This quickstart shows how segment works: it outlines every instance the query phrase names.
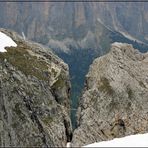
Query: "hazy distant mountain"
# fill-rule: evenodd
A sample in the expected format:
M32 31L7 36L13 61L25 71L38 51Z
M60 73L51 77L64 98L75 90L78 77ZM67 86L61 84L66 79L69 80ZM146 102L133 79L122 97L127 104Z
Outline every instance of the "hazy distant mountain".
M24 32L25 36L29 38L46 44L50 43L49 39L55 39L62 40L67 38L74 39L80 46L85 48L90 45L94 45L90 48L95 48L99 47L99 45L103 31L99 26L103 23L107 28L121 32L127 33L137 39L144 41L148 41L148 3L122 2L59 2L44 2L40 3L32 2L20 2L14 3L8 2L4 3L0 2L0 27L10 28L20 33ZM89 41L89 44L84 41Z

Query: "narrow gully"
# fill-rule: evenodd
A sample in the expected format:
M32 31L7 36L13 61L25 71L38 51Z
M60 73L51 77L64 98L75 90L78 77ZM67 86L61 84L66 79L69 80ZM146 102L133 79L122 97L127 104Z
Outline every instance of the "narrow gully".
M70 94L71 102L71 119L73 130L77 127L76 118L76 114L78 106L79 100L81 96L82 91L84 87L85 77L88 72L89 68L89 67L95 58L99 56L99 53L97 53L94 51L90 49L71 49L71 52L68 54L62 52L58 53L56 53L60 58L64 60L64 62L68 64L69 68L70 77L71 85L71 96Z

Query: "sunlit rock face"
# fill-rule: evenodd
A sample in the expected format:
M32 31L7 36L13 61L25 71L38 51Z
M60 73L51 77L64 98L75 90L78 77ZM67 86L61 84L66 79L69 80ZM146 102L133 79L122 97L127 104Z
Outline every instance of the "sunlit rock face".
M4 29L0 29L0 32L8 36L15 42L16 46L5 47L6 52L0 52L0 146L18 146L22 147L23 146L27 147L34 146L45 147L66 146L67 141L70 141L72 131L70 117L70 97L69 99L70 88L69 73L68 66L62 60L52 53L50 49L44 47L39 44L29 41L25 40L16 33Z
M131 46L133 45L116 42L112 44L111 51L107 54L94 60L93 64L91 65L88 73L86 76L86 82L82 97L80 98L79 107L77 113L77 127L73 133L72 146L82 146L96 142L110 140L114 138L121 137L133 134L142 133L148 132L148 114L147 116L148 108L148 65L148 53L143 54L138 51Z

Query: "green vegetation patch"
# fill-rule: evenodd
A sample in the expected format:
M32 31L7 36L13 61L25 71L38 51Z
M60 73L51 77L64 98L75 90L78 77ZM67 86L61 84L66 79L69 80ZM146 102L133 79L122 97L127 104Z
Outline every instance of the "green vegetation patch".
M44 117L43 116L42 120L46 126L47 125L50 124L53 120L54 119L50 116L48 115Z
M21 108L19 103L15 104L15 107L13 109L13 110L19 118L23 121L25 121L25 115L22 113Z
M63 88L65 84L64 77L63 79L62 73L58 78L58 79L54 84L52 87L55 88Z
M0 59L4 60L5 59L15 67L22 72L27 76L29 75L37 77L40 80L44 80L44 81L48 80L48 67L46 62L42 60L38 60L36 56L33 56L29 54L27 50L31 50L31 47L24 46L22 45L18 45L17 47L13 47L7 48L7 52L3 53L0 53Z
M110 84L108 79L104 77L103 76L100 80L100 84L98 89L101 91L105 92L110 95L113 95L114 93L114 91L111 85Z
M127 87L128 98L132 99L133 97L134 99L134 93L131 89L130 87Z

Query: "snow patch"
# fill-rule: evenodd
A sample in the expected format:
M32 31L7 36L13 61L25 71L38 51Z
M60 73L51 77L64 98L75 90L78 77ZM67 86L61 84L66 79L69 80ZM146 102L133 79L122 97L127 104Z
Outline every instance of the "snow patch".
M110 141L106 141L95 143L89 145L83 146L86 147L148 147L148 134L140 134L136 135L133 135L121 138L117 138Z
M110 45L115 46L119 48L125 44L123 43L119 42L115 42Z
M4 48L7 47L13 47L11 46L16 47L17 47L17 45L10 37L5 34L1 32L0 33L0 52L6 52L8 51Z
M68 148L72 146L70 146L71 144L72 143L68 142L66 146Z

